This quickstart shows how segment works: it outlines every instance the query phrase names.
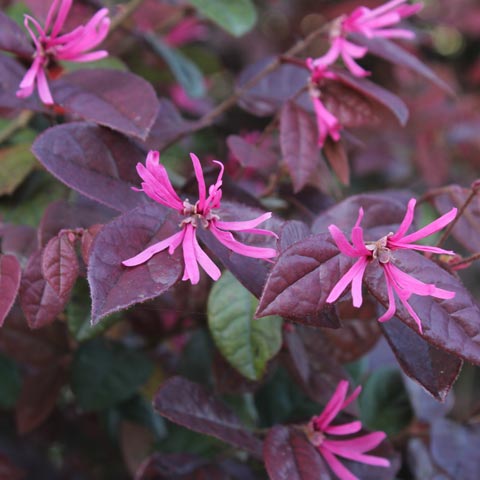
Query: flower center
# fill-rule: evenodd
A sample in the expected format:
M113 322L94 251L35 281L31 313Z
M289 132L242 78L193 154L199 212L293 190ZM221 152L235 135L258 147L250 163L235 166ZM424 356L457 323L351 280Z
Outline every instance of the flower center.
M207 229L212 221L219 220L220 217L214 213L208 208L206 212L200 212L198 208L198 201L192 205L187 198L183 203L184 208L182 213L186 218L182 220L179 226L182 227L187 224L191 224L195 227L201 226L203 228Z
M323 432L316 430L315 426L314 426L313 422L309 422L305 429L305 432L311 444L317 447L321 445L325 439L326 438Z
M365 246L368 250L372 252L372 257L380 262L378 263L384 264L388 263L392 260L393 256L390 249L387 247L387 243L388 237L392 235L392 232L375 242L366 242Z

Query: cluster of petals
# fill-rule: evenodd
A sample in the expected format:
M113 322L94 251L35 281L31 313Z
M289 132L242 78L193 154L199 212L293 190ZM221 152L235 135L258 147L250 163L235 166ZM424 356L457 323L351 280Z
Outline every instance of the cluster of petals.
M360 208L358 218L351 232L351 245L337 225L330 225L329 230L337 246L342 253L350 257L358 259L354 264L343 276L332 289L326 301L330 303L336 301L350 284L353 301L353 305L358 308L362 305L362 286L363 276L369 263L375 261L383 270L388 296L389 305L387 310L378 320L382 322L388 320L394 316L396 310L395 295L399 298L403 305L415 321L421 333L422 331L421 320L408 302L412 294L423 296L430 296L442 299L452 299L456 293L436 287L434 284L426 284L407 274L394 265L394 250L413 250L454 256L454 252L437 247L415 244L415 242L441 230L455 218L458 209L454 208L436 220L415 232L407 234L413 220L416 200L412 198L409 202L406 214L397 231L389 234L374 242L365 242L360 224L363 217L363 209Z
M357 387L350 396L347 397L349 383L343 379L338 385L333 395L320 415L312 417L307 427L307 434L311 442L317 449L332 470L340 480L360 480L354 474L343 465L337 457L341 457L347 459L370 465L382 467L389 467L390 463L387 459L365 453L377 447L386 437L384 432L379 431L351 437L362 430L362 423L358 420L347 423L331 425L337 415L357 398L361 391L361 386ZM330 438L348 435L346 439Z
M309 85L309 91L316 117L318 130L318 144L321 148L329 137L336 142L340 140L340 133L342 126L339 121L325 106L321 99L321 83L323 79L335 80L336 76L333 72L329 71L328 67L322 66L315 66L313 58L307 58L306 64L311 73Z
M368 50L366 47L360 46L347 39L349 34L359 34L369 38L399 38L410 39L414 37L414 33L406 29L394 27L402 20L417 13L424 6L420 3L412 5L405 5L407 0L391 0L385 4L373 9L361 6L355 9L350 15L341 17L334 23L330 33L330 48L325 55L314 60L314 67L325 67L333 64L341 57L349 71L355 76L362 77L370 74L365 70L355 61L365 56Z
M221 167L217 180L208 190L208 196L200 161L196 155L190 154L198 184L199 200L192 205L188 199L182 200L174 190L164 166L160 164L160 157L158 151L149 151L145 165L137 163L137 171L142 180L142 188L136 191L142 191L156 202L175 210L184 217L180 225L180 231L169 237L148 247L137 255L122 262L126 266L133 267L148 261L153 255L168 249L169 254L173 254L177 247L182 246L185 268L182 280L189 280L193 284L198 283L200 278L199 264L213 280L217 280L222 273L200 246L196 236L198 228L208 229L216 239L232 251L248 257L266 259L276 257L276 250L272 248L250 246L242 243L235 239L232 232L242 232L276 237L276 233L256 227L271 217L270 211L252 220L242 221L222 221L214 211L220 207L222 192L221 188L224 169L222 162L213 161Z
M44 104L50 105L54 103L48 83L46 70L50 63L59 60L78 62L87 62L101 59L107 56L108 52L103 50L88 52L103 41L108 33L110 22L108 16L108 9L104 8L100 10L90 19L86 25L81 25L68 33L61 33L72 4L73 0L53 0L47 15L46 24L42 27L38 21L26 14L24 24L34 43L35 50L33 63L23 78L16 93L17 97L24 98L29 97L33 92L36 84L39 96Z

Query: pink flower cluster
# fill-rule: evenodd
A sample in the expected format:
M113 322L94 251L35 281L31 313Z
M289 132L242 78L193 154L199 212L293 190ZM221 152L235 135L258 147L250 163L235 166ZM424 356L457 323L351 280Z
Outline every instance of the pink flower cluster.
M104 50L86 53L101 43L107 36L110 24L108 9L104 8L97 12L86 25L80 25L70 32L61 34L67 17L72 5L73 0L54 0L48 12L44 28L36 20L29 15L25 15L25 26L32 39L36 49L33 62L20 84L16 96L22 98L29 97L33 92L36 83L39 96L44 104L50 105L54 103L47 80L47 68L53 62L60 60L79 62L87 62L101 59L107 56L108 52ZM32 25L36 32L32 31Z
M424 296L431 296L443 299L452 299L456 293L438 288L432 284L426 284L414 278L402 271L394 265L394 251L404 249L422 251L439 254L454 255L454 252L431 246L420 245L412 243L438 232L455 218L457 211L456 207L426 226L415 232L407 234L413 220L416 200L412 198L408 203L407 212L401 224L395 233L391 233L374 242L365 242L360 224L364 213L360 207L358 219L352 230L351 235L352 244L349 243L345 236L336 225L330 225L329 230L337 246L342 253L350 257L358 259L355 263L343 276L332 289L326 301L331 304L338 299L350 283L353 301L353 305L358 308L363 304L362 285L363 276L368 265L374 260L383 269L388 295L389 306L387 310L378 320L382 322L388 320L394 316L396 310L395 293L417 324L420 332L422 332L421 320L408 302L412 294Z
M348 70L355 76L360 77L368 76L369 72L363 69L356 61L366 55L368 48L358 45L347 38L349 34L359 34L369 38L381 37L386 38L414 38L413 32L400 28L390 28L400 22L404 18L410 17L419 11L422 7L421 2L414 5L405 5L406 0L392 0L377 8L373 9L362 7L356 8L350 15L339 17L333 24L330 31L330 48L324 55L316 59L308 58L305 63L311 73L309 89L316 115L319 132L318 146L323 146L328 136L334 141L339 141L341 126L338 120L324 105L321 100L321 92L320 83L325 78L335 80L335 74L328 69L341 57Z
M311 442L317 449L332 470L340 480L360 480L340 462L337 457L340 457L371 465L383 467L389 467L390 463L387 459L364 453L377 447L386 437L385 433L379 431L353 437L351 435L360 432L363 424L358 420L347 423L331 425L337 415L357 398L361 391L361 386L357 387L351 395L347 397L347 393L349 385L347 381L342 380L321 414L312 418L307 427L307 434ZM348 439L333 439L329 436L337 436L349 435Z
M126 266L133 267L148 261L153 255L167 249L171 255L178 246L182 245L185 266L183 280L190 280L192 284L198 283L200 278L199 264L214 281L220 277L221 273L215 264L201 248L196 237L197 228L203 228L208 230L225 246L238 254L254 258L268 259L276 256L276 249L250 246L238 242L231 232L242 232L277 237L272 231L255 228L272 216L270 212L264 214L253 220L228 222L223 220L213 211L220 207L222 192L221 188L224 169L222 162L213 161L221 167L216 183L208 188L208 197L200 162L196 155L190 154L198 184L199 194L199 200L192 204L188 199L182 200L174 190L164 166L160 164L160 157L158 151L150 151L146 160L146 166L140 163L137 164L137 171L143 181L141 191L157 202L175 210L185 217L180 224L180 231L172 236L149 247L137 255L122 262Z

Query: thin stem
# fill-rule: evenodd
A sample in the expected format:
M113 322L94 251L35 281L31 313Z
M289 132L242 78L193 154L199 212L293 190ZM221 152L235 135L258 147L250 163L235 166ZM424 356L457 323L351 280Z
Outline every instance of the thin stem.
M143 2L143 0L130 0L130 2L123 6L119 13L113 17L110 25L109 34L110 35L126 21L136 10Z
M0 132L0 144L4 143L12 137L15 133L28 125L34 114L34 112L30 111L23 111L11 122L10 122L8 126Z
M468 197L460 208L459 212L454 219L449 225L438 242L437 243L437 247L442 246L445 241L448 237L460 218L461 218L465 211L468 206L475 197L477 192L474 188Z
M450 267L456 267L464 265L467 265L472 262L480 259L480 252L474 254L469 257L463 259L456 262L450 263L447 265Z

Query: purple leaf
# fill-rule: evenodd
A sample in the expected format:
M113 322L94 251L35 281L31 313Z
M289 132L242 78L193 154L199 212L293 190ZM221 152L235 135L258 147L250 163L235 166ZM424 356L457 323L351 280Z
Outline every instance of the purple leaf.
M196 122L185 120L171 101L162 97L159 101L159 108L158 113L145 143L148 149L161 150L178 136L195 129Z
M475 253L480 251L480 194L477 194L469 204L465 210L464 214L459 218L452 231L452 234L456 240L470 252ZM463 205L471 193L470 189L463 188L457 185L453 185L448 187L442 188L442 193L434 197L433 201L436 208L441 214L445 214L454 207L460 209Z
M125 213L103 227L94 240L90 254L88 269L88 280L90 285L92 300L92 323L96 323L106 315L158 296L174 285L180 278L183 272L183 263L180 259L180 252L178 248L173 256L164 251L156 254L147 263L134 267L124 267L121 262L143 251L147 246L167 238L178 230L179 218L173 214L167 215L164 208L152 203Z
M416 381L438 400L444 401L449 391L456 379L463 363L458 357L433 346L396 318L382 324L382 329L386 338L402 369L406 375Z
M280 255L269 276L256 313L257 318L269 315L280 315L293 321L310 325L338 328L339 324L336 315L332 315L332 307L325 302L328 295L340 276L344 274L352 264L352 259L340 254L336 246L329 235L322 234L312 236L291 246Z
M25 99L19 98L16 97L16 92L22 79L27 70L14 59L0 54L0 108L15 109L28 109L38 111L43 111L43 108L37 100L35 95Z
M264 458L265 464L270 480L331 480L331 476L320 455L301 430L284 426L275 426L269 431L264 443Z
M225 442L247 451L257 458L261 458L262 444L260 440L243 427L239 419L225 405L199 385L180 377L174 377L164 382L154 397L153 404L158 413L172 421L197 432L215 437Z
M33 227L22 225L13 225L8 224L0 226L0 236L2 240L2 253L15 255L19 261L23 266L34 251L38 249L36 231Z
M310 235L310 228L304 223L300 221L296 220L289 220L284 223L280 231L279 236L279 242L278 246L280 251L284 251L290 246L299 241L303 240Z
M42 260L42 267L43 275L45 279L59 297L62 298L69 295L79 274L79 265L77 255L75 249L76 235L71 231L66 230L61 232L50 240L47 244L44 249Z
M287 102L283 108L280 119L280 141L283 158L287 166L289 172L292 179L295 193L299 191L308 183L317 167L319 161L318 132L311 116L292 102Z
M409 302L413 309L418 315L422 323L423 329L422 338L433 345L466 360L480 365L480 308L478 304L457 278L448 273L436 264L418 253L406 250L396 250L394 264L405 273L425 283L434 284L439 288L455 292L455 298L445 300L428 296L411 295ZM383 269L375 263L367 267L365 282L369 290L383 306L388 306L388 299ZM396 316L410 328L417 333L418 329L414 320L398 300Z
M30 42L27 38L25 34L16 22L0 11L0 50L6 51L25 57L33 57L34 50Z
M334 142L328 137L323 147L323 152L329 163L336 175L339 179L344 185L349 185L350 177L350 170L347 153L344 146L341 142Z
M0 255L0 293L1 291L0 300L0 326L2 326L6 317L14 302L20 285L21 271L20 265L16 257L12 255Z
M429 80L448 93L454 95L453 89L440 78L427 66L416 57L390 40L382 38L375 38L369 39L361 35L353 35L355 42L368 48L369 53L376 55L392 63L406 67L414 71Z
M56 318L63 310L69 297L60 297L45 279L42 270L42 261L43 251L38 249L30 258L24 270L20 286L20 305L27 319L28 324L30 328L40 328L53 322Z
M269 150L256 145L249 142L240 136L236 135L230 135L227 139L227 144L231 152L243 167L250 168L267 173L269 173L276 169L278 164L278 159L276 155Z
M124 137L107 129L85 123L70 123L50 128L36 139L32 147L32 151L39 161L56 177L68 186L90 198L121 212L127 211L148 201L146 196L132 190L131 185L140 185L140 180L135 171L136 162L144 162L144 152Z
M400 98L389 91L370 81L364 78L359 78L341 70L335 70L335 73L343 85L348 87L361 94L362 96L375 101L392 112L398 120L403 127L407 122L409 114L407 106L405 104ZM338 99L338 101L348 103L342 98ZM328 109L328 99L324 100ZM335 108L331 110L335 115ZM330 94L327 90L326 95ZM348 123L341 121L346 125Z
M69 113L84 119L145 140L148 135L158 113L158 101L155 91L149 83L141 78L131 73L116 70L98 69L83 69L67 74L52 84L52 94L55 101Z

